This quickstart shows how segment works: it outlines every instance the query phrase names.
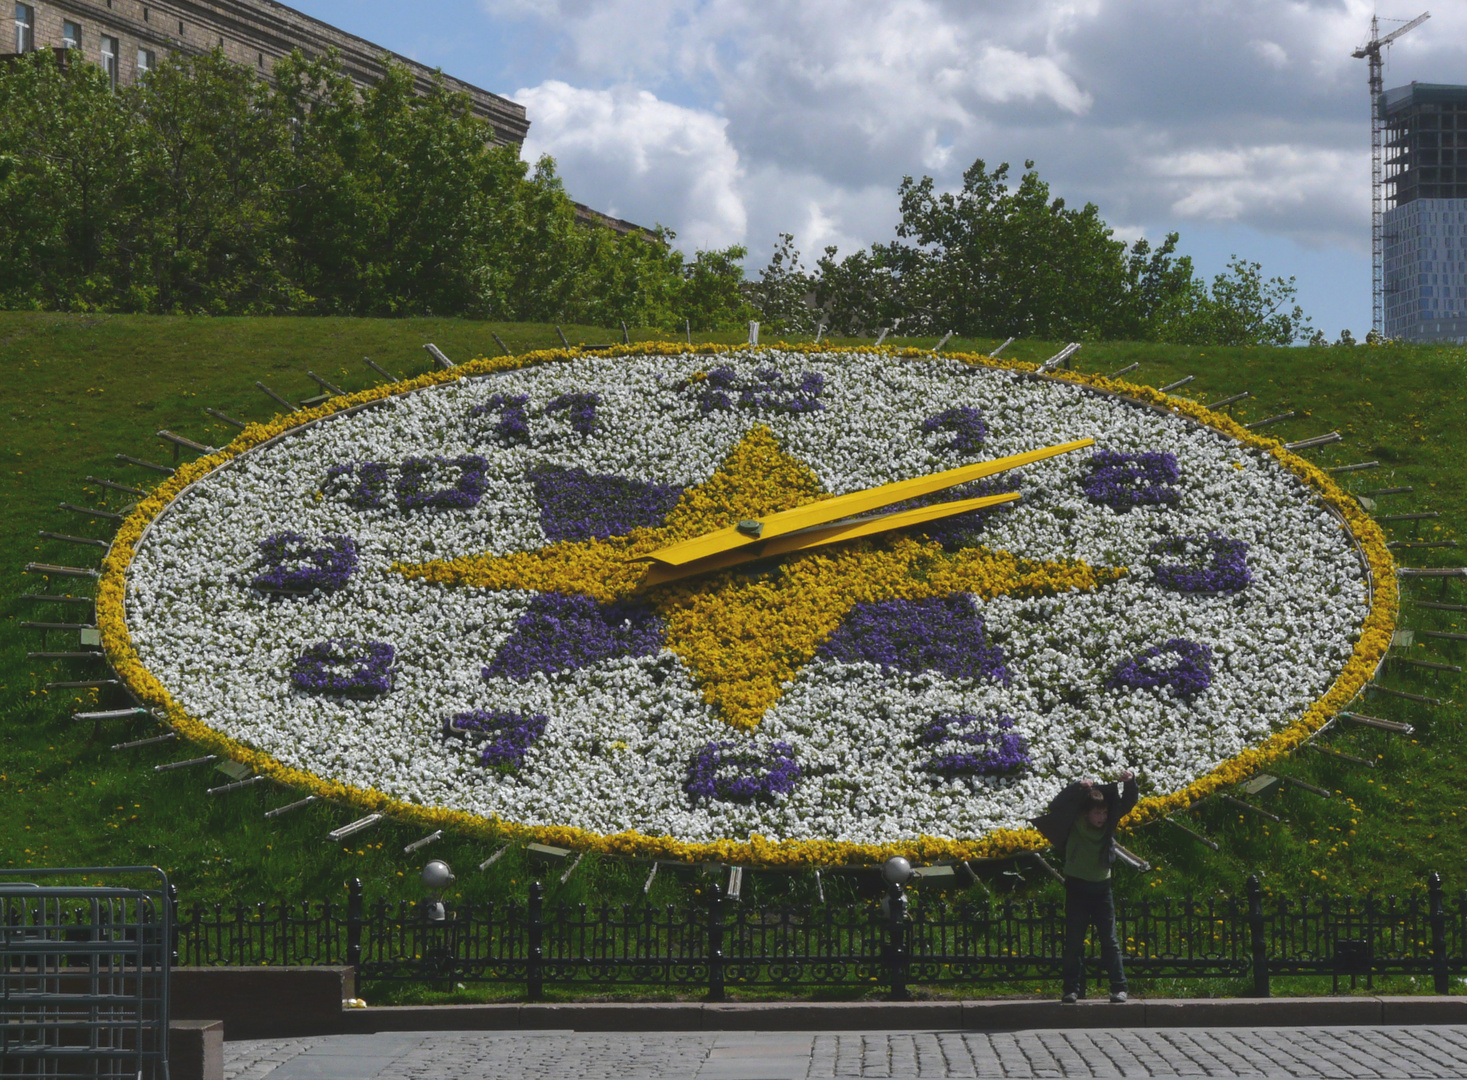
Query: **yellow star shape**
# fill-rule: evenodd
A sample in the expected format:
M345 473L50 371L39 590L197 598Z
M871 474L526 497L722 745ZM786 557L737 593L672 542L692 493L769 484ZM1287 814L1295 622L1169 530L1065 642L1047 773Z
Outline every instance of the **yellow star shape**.
M941 597L964 591L984 599L1005 595L1038 595L1095 589L1124 575L1125 568L1097 569L1078 561L1034 561L979 547L948 553L938 544L896 532L791 558L761 571L728 570L652 588L643 597L666 622L665 645L695 673L706 701L731 726L752 730L856 603ZM647 565L632 559L672 543L827 497L810 469L784 452L770 429L760 425L743 438L706 482L687 489L660 528L637 528L625 536L554 543L540 550L499 556L487 554L396 567L404 576L443 585L588 595L605 604L635 595Z

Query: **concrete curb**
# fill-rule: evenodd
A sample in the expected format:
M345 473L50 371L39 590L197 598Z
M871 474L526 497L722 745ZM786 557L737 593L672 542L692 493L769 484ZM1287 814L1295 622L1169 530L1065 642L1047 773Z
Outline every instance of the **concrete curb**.
M1118 1007L1102 1000L1067 1006L1053 1000L1016 1000L889 1003L885 1002L690 1003L616 1003L393 1006L343 1011L334 1032L566 1030L585 1031L655 1031L960 1030L1009 1031L1039 1029L1130 1028L1237 1028L1467 1024L1467 997L1371 997L1236 999L1136 999Z

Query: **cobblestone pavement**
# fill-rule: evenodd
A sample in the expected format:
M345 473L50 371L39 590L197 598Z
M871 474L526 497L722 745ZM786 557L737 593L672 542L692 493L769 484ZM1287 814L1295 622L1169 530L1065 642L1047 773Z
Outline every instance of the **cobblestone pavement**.
M369 1080L376 1077L409 1080L801 1080L818 1077L941 1078L954 1077L1112 1077L1467 1078L1467 1025L1374 1028L1042 1030L1002 1033L935 1031L907 1032L800 1032L602 1033L558 1031L388 1033L225 1043L225 1080Z

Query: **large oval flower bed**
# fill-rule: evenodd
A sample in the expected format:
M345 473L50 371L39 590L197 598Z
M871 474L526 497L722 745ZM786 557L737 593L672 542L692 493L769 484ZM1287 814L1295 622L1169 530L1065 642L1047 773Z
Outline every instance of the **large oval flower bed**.
M419 820L635 855L787 864L875 859L899 851L923 860L996 854L1039 842L1024 824L1067 779L1135 769L1147 793L1135 822L1183 805L1285 753L1348 703L1385 653L1395 616L1395 583L1380 531L1320 471L1224 418L1148 390L1081 376L1036 377L1026 365L889 350L737 349L660 345L593 356L556 352L474 363L245 430L227 450L182 469L125 524L106 566L100 611L108 655L130 686L187 736L316 793ZM1018 501L797 555L640 589L641 555L670 543L835 495L1088 437L1094 445L901 506L1016 490Z

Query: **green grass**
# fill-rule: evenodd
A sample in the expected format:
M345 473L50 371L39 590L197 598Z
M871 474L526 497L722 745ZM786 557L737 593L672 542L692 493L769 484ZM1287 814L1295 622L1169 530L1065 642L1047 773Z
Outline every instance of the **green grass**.
M252 385L259 379L294 399L316 392L306 367L351 391L377 382L363 355L404 376L428 369L423 342L434 341L454 360L495 351L494 330L516 351L559 344L554 327L471 323L457 320L207 319L0 313L0 367L6 375L0 495L6 510L0 545L0 866L159 864L178 884L186 902L342 897L346 879L361 876L371 896L416 897L414 874L428 856L448 858L460 875L456 896L478 899L522 889L533 874L547 878L551 902L639 897L647 867L589 857L566 886L514 850L485 873L475 869L493 847L451 836L409 857L401 849L421 832L390 822L335 846L324 835L353 815L346 809L319 803L267 823L262 812L296 797L267 784L214 798L203 790L225 779L203 766L154 775L152 765L191 756L184 745L112 753L109 745L156 732L146 725L109 723L99 732L67 718L92 695L42 691L48 679L85 678L82 668L27 662L40 634L19 628L21 620L71 621L74 614L18 600L42 582L19 571L27 561L95 565L98 552L36 537L41 529L105 539L105 524L56 509L61 500L116 509L127 498L83 482L88 474L146 486L153 474L114 461L116 452L166 462L170 451L153 434L162 427L221 445L233 430L203 414L206 405L244 419L265 419L278 408ZM1366 711L1417 725L1414 739L1354 728L1329 736L1330 746L1380 762L1376 770L1302 753L1279 769L1339 793L1327 801L1294 788L1267 798L1266 809L1288 820L1279 825L1214 800L1182 818L1221 844L1216 854L1164 823L1139 831L1126 842L1159 866L1148 876L1122 871L1120 889L1133 894L1235 893L1255 870L1269 890L1398 893L1420 889L1429 870L1440 870L1450 893L1467 887L1467 778L1462 767L1464 681L1389 665L1388 686L1454 701L1438 709L1372 694ZM1295 410L1300 416L1267 431L1292 440L1339 429L1347 441L1309 453L1326 466L1378 458L1382 468L1343 476L1352 491L1413 484L1416 493L1382 499L1381 513L1438 510L1444 516L1420 529L1422 538L1456 537L1466 516L1467 471L1462 434L1467 411L1467 350L1411 347L1292 349L1184 347L1116 343L1086 345L1076 367L1106 373L1140 361L1131 379L1159 386L1195 374L1181 393L1206 403L1247 388L1254 395L1234 409L1243 421ZM745 891L763 899L813 900L814 880L807 875L754 875ZM1054 884L1026 868L1021 879L994 870L974 892L1015 890L1023 896L1053 895ZM1408 603L1401 624L1421 629L1463 629L1467 619ZM653 899L671 901L699 883L698 875L663 872L652 889ZM1448 548L1402 553L1407 565L1461 565L1465 556ZM1413 648L1414 655L1463 664L1467 648L1442 642ZM1021 341L1007 355L1042 360L1057 344ZM571 341L617 341L614 331L567 326ZM948 350L993 348L996 340L951 341ZM855 885L831 880L826 895L849 896ZM1437 586L1412 586L1407 595L1439 599ZM1454 583L1444 598L1467 604L1467 588ZM1393 538L1411 539L1415 525L1387 526ZM47 647L64 648L69 634L52 633ZM736 342L742 333L699 337Z

